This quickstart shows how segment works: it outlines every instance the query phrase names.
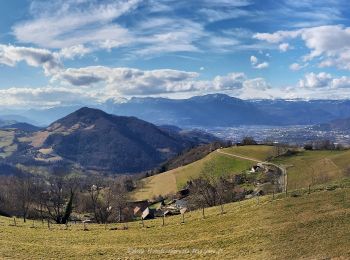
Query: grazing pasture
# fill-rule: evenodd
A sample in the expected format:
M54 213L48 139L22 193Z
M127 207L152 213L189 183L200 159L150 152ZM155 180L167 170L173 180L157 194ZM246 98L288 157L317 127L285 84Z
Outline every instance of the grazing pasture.
M339 182L328 190L323 187L314 187L310 195L305 191L300 191L298 196L291 196L285 197L283 193L276 195L273 201L271 196L261 197L259 203L254 199L224 205L225 214L220 214L220 207L206 208L206 218L203 220L201 211L189 212L185 214L185 223L181 224L181 216L166 217L164 227L161 219L147 220L144 228L140 222L128 223L128 230L122 230L123 224L111 224L107 225L87 224L87 231L83 231L83 224L72 224L67 227L52 224L49 231L46 223L37 222L33 223L29 220L25 225L21 220L17 219L17 226L13 226L13 219L0 217L0 258L9 259L34 259L65 258L88 259L94 258L115 259L119 258L138 259L150 258L155 259L162 259L166 258L177 259L206 257L226 259L294 259L298 258L317 259L326 259L330 258L345 259L350 258L350 249L348 245L350 234L350 181Z

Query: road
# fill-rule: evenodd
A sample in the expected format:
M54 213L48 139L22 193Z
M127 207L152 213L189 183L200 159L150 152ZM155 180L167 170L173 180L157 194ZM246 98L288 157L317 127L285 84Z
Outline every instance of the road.
M280 181L282 188L283 192L286 192L287 188L287 184L288 178L287 171L284 167L270 162L258 160L259 159L243 156L225 152L220 149L217 149L216 152L229 156L246 160L252 161L257 163L261 163L261 164L273 166L279 169L282 173L282 178Z

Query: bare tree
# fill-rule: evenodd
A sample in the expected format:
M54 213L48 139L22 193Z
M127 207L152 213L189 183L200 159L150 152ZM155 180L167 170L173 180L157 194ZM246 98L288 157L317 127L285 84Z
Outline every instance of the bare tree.
M12 189L14 202L20 213L23 218L23 221L26 222L29 209L33 202L34 186L33 179L29 177L21 178L15 178L14 176L13 180L13 184Z
M122 222L123 218L122 213L123 209L127 206L128 196L128 194L125 185L119 182L115 182L112 187L113 201L113 206L114 204L118 212L118 222Z
M44 198L43 203L46 210L47 215L58 224L66 224L70 217L73 210L73 204L75 196L77 191L77 187L78 179L74 178L70 178L62 176L54 176L49 179L49 183L47 189L43 192Z

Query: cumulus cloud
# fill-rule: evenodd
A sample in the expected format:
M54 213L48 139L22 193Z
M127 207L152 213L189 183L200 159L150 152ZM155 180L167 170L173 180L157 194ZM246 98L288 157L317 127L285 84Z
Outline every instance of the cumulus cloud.
M108 93L112 95L124 95L128 96L137 95L153 95L170 93L204 91L218 91L238 89L242 88L246 77L244 73L230 73L224 76L217 76L212 80L198 80L199 74L195 72L190 72L166 69L156 70L142 70L130 68L113 68L101 66L95 66L78 69L67 69L54 77L53 81L62 81L75 86L91 86L96 85L101 86L105 86Z
M255 56L251 56L250 59L251 64L253 68L258 69L263 69L269 67L269 63L267 62L263 62L259 63L259 61L257 57Z
M246 75L243 73L231 73L225 76L216 76L212 82L211 85L212 85L214 90L226 90L239 89L243 87L243 84L246 79Z
M337 89L342 88L350 88L350 77L344 76L338 78L334 78L331 74L325 72L321 72L317 74L312 72L313 73L307 73L304 77L304 78L299 81L298 86L302 88L320 89L321 88Z
M61 68L61 64L59 60L55 54L50 51L46 49L42 49L26 47L18 47L11 45L4 45L0 44L0 63L9 66L14 66L18 63L24 61L29 65L34 67L38 67L42 66L44 70L46 75L51 75L57 72Z
M110 100L115 100L121 97L142 96L177 95L183 93L188 93L187 95L223 92L231 94L238 94L243 90L251 91L254 89L262 91L270 86L260 78L256 79L250 79L243 73L228 73L230 74L215 77L211 80L201 80L198 73L165 69L163 70L150 70L146 71L130 68L114 68L99 66L76 69L71 69L63 70L52 79L59 82L57 87L52 86L39 88L12 88L0 90L0 98L4 101L0 106L5 107L15 106L20 107L46 107L77 104L94 104Z
M142 95L164 93L168 93L180 91L190 91L195 89L195 85L191 82L199 76L199 74L195 72L189 72L167 69L143 71L143 70L128 68L113 68L102 66L92 66L90 67L75 69L68 69L58 74L54 77L54 80L60 80L76 86L89 86L98 83L102 83L107 86L109 91L125 95Z
M350 40L350 27L345 27L342 25L330 25L328 26L321 26L301 29L290 31L279 31L272 33L258 33L253 36L254 38L272 43L279 43L286 40L299 37L304 41L305 45L311 51L306 55L304 57L304 61L308 61L317 57L321 58L320 67L327 67L334 66L343 69L350 70L350 45L348 44Z
M331 75L327 73L323 72L317 74L312 72L305 75L304 79L301 79L299 82L299 86L303 88L320 88L329 87L329 85L332 79Z

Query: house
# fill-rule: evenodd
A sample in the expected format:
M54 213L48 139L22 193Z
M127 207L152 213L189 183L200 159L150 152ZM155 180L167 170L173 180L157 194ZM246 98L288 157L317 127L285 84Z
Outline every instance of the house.
M148 200L143 200L139 201L134 201L128 202L126 208L123 210L124 214L129 215L127 216L141 217L143 211L147 208L148 208L149 204Z

